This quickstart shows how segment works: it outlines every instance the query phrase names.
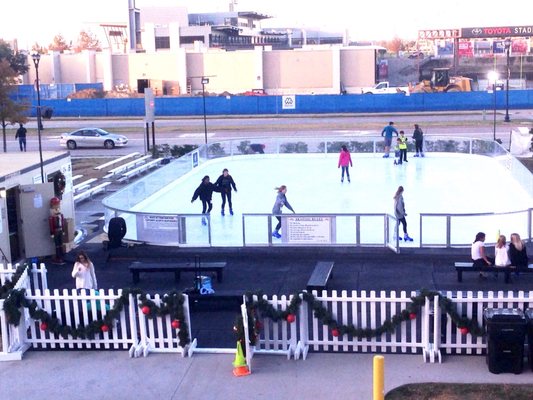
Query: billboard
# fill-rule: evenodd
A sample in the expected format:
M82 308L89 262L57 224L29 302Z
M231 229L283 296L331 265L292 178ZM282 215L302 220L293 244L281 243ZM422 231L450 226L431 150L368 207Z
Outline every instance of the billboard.
M522 26L516 26L494 27L483 27L461 28L461 38L492 38L496 37L529 36L533 36L533 26Z

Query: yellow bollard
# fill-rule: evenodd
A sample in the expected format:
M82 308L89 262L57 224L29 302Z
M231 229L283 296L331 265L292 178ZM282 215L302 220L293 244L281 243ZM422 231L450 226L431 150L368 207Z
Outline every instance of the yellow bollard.
M373 361L373 400L384 400L384 356L374 356Z

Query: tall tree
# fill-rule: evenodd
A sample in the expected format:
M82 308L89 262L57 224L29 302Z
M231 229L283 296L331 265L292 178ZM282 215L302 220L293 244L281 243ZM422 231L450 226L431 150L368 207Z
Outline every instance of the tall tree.
M28 105L14 101L10 96L17 82L18 72L14 70L6 59L0 60L0 124L2 128L3 140L3 151L7 153L6 130L7 125L12 125L18 123L25 123L27 120L26 112L28 108Z
M84 50L92 50L99 51L101 50L101 46L100 42L96 36L92 32L83 30L79 34L75 51L80 52Z
M26 55L21 53L14 53L9 43L1 39L0 40L0 61L5 60L9 63L8 64L17 75L22 75L28 71L29 67L26 63Z
M66 50L70 50L70 46L66 41L62 34L59 34L55 35L52 42L48 47L49 50L54 51L58 51L58 52L62 53Z

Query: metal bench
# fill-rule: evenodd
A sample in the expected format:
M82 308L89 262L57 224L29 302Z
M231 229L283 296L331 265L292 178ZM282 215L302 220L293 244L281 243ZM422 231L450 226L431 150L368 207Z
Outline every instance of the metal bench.
M152 155L148 155L141 157L119 166L108 171L108 173L102 178L107 179L112 178L132 169L133 169L144 163L150 158L152 158Z
M89 188L91 184L97 181L97 179L95 178L91 178L87 180L79 183L79 184L73 186L73 192L75 193L83 191Z
M130 158L139 156L141 154L138 152L134 152L129 154L110 161L100 165L93 168L95 170L99 170L104 169L114 164L116 164L124 161Z
M220 283L223 279L223 271L226 266L226 262L203 262L199 264L192 262L160 263L145 263L136 261L130 264L128 268L132 274L133 283L137 284L141 278L139 276L141 272L147 273L162 272L174 272L175 282L178 283L181 277L181 272L215 272L217 275L217 281Z
M334 261L318 261L307 284L307 290L311 291L314 290L325 290L328 280L333 277L332 270L334 266Z
M126 172L122 174L122 175L118 180L118 182L125 182L129 181L129 179L133 177L141 174L147 171L152 168L154 168L160 165L162 160L163 159L159 158L144 164L132 170Z
M84 200L91 198L93 195L107 191L106 190L107 186L111 184L111 182L105 182L103 183L98 185L92 188L88 189L73 196L74 203L77 203Z
M491 266L475 267L473 266L473 262L455 262L454 264L457 274L457 278L458 282L462 282L462 276L463 272L504 272L504 279L505 283L510 283L510 276L511 272L526 273L533 272L533 264L529 264L527 269L518 269L514 266L502 267Z

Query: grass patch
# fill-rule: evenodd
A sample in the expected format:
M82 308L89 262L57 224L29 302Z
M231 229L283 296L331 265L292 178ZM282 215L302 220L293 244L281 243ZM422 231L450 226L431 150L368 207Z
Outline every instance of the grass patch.
M392 400L473 400L528 400L533 399L533 385L501 384L466 384L444 383L420 383L418 384L407 384L394 389L385 395L385 400Z

